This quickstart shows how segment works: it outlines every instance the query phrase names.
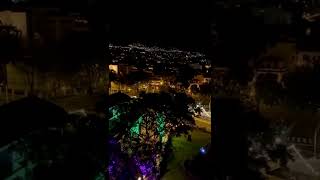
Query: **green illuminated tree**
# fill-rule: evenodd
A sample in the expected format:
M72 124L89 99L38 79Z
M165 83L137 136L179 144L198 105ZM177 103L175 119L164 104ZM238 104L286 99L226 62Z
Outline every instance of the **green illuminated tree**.
M167 131L172 135L179 135L184 133L188 133L194 123L192 116L193 114L189 110L189 105L195 104L195 100L183 93L161 93L159 94L147 94L143 95L142 99L143 103L147 108L151 108L156 110L165 114L166 118L166 123L168 123ZM177 128L173 127L177 125Z
M171 148L164 148L167 143L171 144L171 138L174 136L178 136L182 134L188 134L193 127L194 123L192 112L189 111L189 105L195 102L185 94L177 93L171 94L167 93L153 94L143 94L137 99L131 99L126 102L116 104L116 106L110 107L108 115L109 119L110 134L111 134L120 142L123 152L127 152L130 157L137 156L143 160L152 159L154 167L159 168L161 161L163 166L166 166L166 161L162 159L165 154L167 155ZM155 155L160 157L153 159L154 154Z

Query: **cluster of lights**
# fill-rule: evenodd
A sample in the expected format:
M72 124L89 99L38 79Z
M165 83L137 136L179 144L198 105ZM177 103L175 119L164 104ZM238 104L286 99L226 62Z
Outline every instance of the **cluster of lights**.
M142 163L138 157L134 157L134 161L137 166L139 170L142 175L142 177L140 176L139 175L138 180L139 178L143 179L147 179L145 178L148 177L148 180L150 179L151 180L155 179L155 177L153 178L154 175L153 171L153 167L154 167L152 162L149 161L143 162Z
M182 50L174 49L166 49L154 46L155 47L148 47L141 44L131 44L127 46L119 46L110 44L109 47L110 49L117 48L129 49L130 50L134 49L141 50L143 53L148 52L156 52L171 53L182 54L186 57L204 57L204 55L198 52L180 51Z
M127 57L131 57L137 60L149 61L160 62L165 62L171 64L172 64L172 60L180 61L182 63L187 63L185 62L194 63L203 63L208 61L204 54L197 52L184 51L176 49L167 49L156 47L149 47L139 44L133 44L126 46L119 46L111 44L110 43L109 47L113 60L119 62L123 61Z

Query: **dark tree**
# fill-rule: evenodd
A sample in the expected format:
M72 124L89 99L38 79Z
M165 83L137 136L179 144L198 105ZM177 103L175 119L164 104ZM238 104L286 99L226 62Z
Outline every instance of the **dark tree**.
M121 93L115 93L111 95L109 95L105 94L101 96L100 100L97 102L96 107L96 111L99 112L103 113L105 114L108 109L109 108L125 102L129 102L131 99L128 95Z
M256 82L255 87L256 85L256 97L258 107L260 104L260 102L262 102L266 105L272 106L281 104L285 102L285 90L283 86L282 88L282 84L278 83L275 78L271 79L265 78L264 79L260 79Z
M6 87L7 79L6 64L9 62L14 60L13 56L15 56L20 53L22 49L21 42L21 32L18 30L13 26L3 25L4 24L0 23L0 72L0 87L2 86Z
M108 94L109 92L110 85L109 76L109 68L107 68L110 62L109 41L110 43L110 23L107 11L104 8L108 7L106 1L98 0L89 0L88 18L88 22L90 33L90 41L92 44L91 48L93 55L93 57L97 59L98 60L93 63L95 64L99 64L100 67L107 67L103 69L105 70L105 72L104 76L107 91Z
M280 161L280 167L286 167L287 163L292 157L287 148L288 144L286 142L288 127L281 123L275 124L271 124L269 120L263 118L259 112L246 108L239 100L228 98L215 98L213 105L213 120L212 142L206 155L198 155L189 163L187 165L193 173L205 179L224 179L228 176L234 179L266 179L260 170L265 169L269 173L270 167L268 162L272 162L276 163Z
M216 25L215 29L218 35L219 41L214 51L212 51L213 57L219 60L215 60L214 63L219 65L224 66L230 67L231 71L230 72L233 79L238 80L242 84L247 85L247 82L252 80L253 74L253 69L249 67L248 63L252 60L258 57L266 48L268 46L273 44L274 40L278 38L279 32L273 32L273 29L268 29L268 26L264 25L263 19L260 19L252 14L250 8L246 7L242 7L240 8L225 8L217 9L215 18Z
M90 115L86 117L77 116L76 114L69 117L69 121L66 125L63 134L59 133L46 135L42 133L42 137L38 139L33 139L31 148L33 153L35 154L34 159L35 161L39 162L38 166L35 168L34 179L58 179L75 178L83 180L88 179L94 179L99 176L103 176L106 172L108 154L107 143L107 125L104 120L94 115ZM46 138L46 141L42 141L42 138Z
M188 65L183 65L179 70L179 72L177 76L177 82L183 83L181 84L185 87L188 87L189 85L189 81L193 79L196 73L196 72L193 68Z
M306 67L299 68L294 72L288 74L285 83L287 90L288 100L289 104L299 107L305 108L307 107L316 108L320 101L319 91L320 89L319 83L318 83L320 79L320 70L319 66L315 66L314 68Z
M107 147L106 142L107 128L105 120L93 115L85 117L74 115L69 116L63 109L51 103L35 97L29 97L6 104L0 108L0 112L3 122L1 129L1 143L7 144L18 139L18 144L12 146L13 150L20 151L25 154L24 163L32 162L36 165L32 179L63 179L74 178L83 180L88 179L94 179L100 173L105 173L107 162Z
M138 71L134 72L133 72L127 75L128 76L124 78L126 79L128 85L132 85L137 83L140 82L146 81L150 78L150 74L147 73L141 70Z
M0 24L0 37L1 41L0 46L1 50L0 51L1 55L0 56L3 58L12 58L12 56L17 54L22 51L21 42L21 33L16 27L7 25Z

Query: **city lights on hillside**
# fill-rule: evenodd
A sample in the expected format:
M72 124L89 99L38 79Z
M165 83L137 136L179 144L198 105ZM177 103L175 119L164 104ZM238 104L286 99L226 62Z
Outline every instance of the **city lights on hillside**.
M168 49L156 47L149 47L139 44L133 44L126 46L122 46L110 44L109 47L111 54L113 58L113 61L121 62L122 61L126 58L141 59L149 61L153 61L161 63L168 61L167 63L171 62L172 64L172 60L184 62L193 62L202 63L209 62L209 61L204 54L198 52L184 51L176 49Z

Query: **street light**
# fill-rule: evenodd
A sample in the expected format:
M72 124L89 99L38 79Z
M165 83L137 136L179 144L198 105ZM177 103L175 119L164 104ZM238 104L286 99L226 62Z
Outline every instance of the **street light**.
M206 149L203 147L200 148L200 153L204 155L205 153L206 155Z

